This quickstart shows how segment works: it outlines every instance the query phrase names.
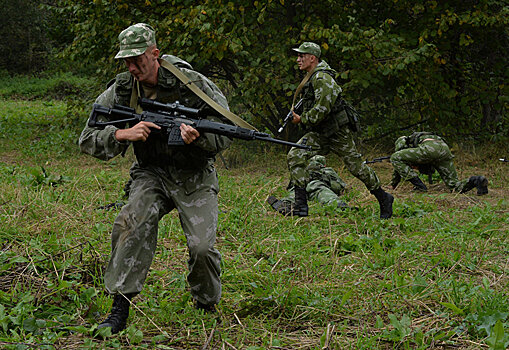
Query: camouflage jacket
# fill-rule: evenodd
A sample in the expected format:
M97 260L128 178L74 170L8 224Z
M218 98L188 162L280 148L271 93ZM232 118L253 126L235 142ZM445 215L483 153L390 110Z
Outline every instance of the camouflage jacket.
M334 169L325 165L325 157L321 155L316 155L311 158L307 167L306 166L309 176L308 183L306 189L309 193L310 192L324 186L330 189L338 195L342 194L347 186L347 185L339 176ZM296 188L291 180L287 187L290 190Z
M168 146L166 133L153 131L145 142L118 142L115 137L116 126L107 126L103 129L89 127L88 123L82 132L79 141L80 149L84 152L100 159L108 160L123 152L132 143L137 160L140 166L170 166L182 169L202 169L212 166L216 153L229 147L231 140L227 137L204 133L190 145L180 146ZM206 104L190 90L186 87L167 69L160 67L158 73L157 95L156 100L165 103L169 103L177 101L186 106L196 108L203 108ZM96 103L110 108L115 104L130 106L131 94L135 85L135 80L129 72L125 72L118 75L105 91L96 99ZM166 55L161 58L174 64L193 81L196 85L221 106L228 108L227 102L225 97L214 83L200 73L193 70L190 64L174 56ZM226 123L226 120L219 120L215 117L207 117L210 119Z
M403 149L411 148L415 148L425 139L436 139L434 140L445 142L442 138L434 133L430 132L415 132L408 136L402 136L398 138L395 142L395 150L396 152Z
M303 106L303 112L301 115L301 121L306 130L316 131L328 137L336 132L342 126L348 124L348 118L345 113L342 104L341 94L342 90L333 77L337 73L325 61L321 61L315 68L310 79L304 86L302 90Z
M310 159L307 169L309 173L310 179L308 186L313 183L317 182L321 183L330 189L339 196L343 192L347 185L331 167L327 167L325 163L325 157L320 155L316 155ZM310 187L316 187L316 184L315 184Z

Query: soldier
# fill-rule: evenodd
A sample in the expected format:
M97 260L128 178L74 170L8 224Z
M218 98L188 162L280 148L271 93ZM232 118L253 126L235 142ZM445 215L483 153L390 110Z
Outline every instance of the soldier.
M344 192L347 185L332 168L326 167L325 160L325 156L317 155L310 159L310 162L307 168L310 178L306 188L307 195L309 199L314 200L323 205L336 205L340 210L349 206L338 197ZM289 187L290 192L288 196L281 199L280 200L273 196L268 197L267 202L276 210L284 215L291 215L291 208L295 200L294 186L290 182Z
M297 89L296 96L302 91L303 103L303 113L299 116L294 110L292 123L302 125L306 131L305 135L298 141L314 147L312 151L293 148L288 152L287 159L291 180L295 187L295 201L290 214L300 216L308 216L308 209L306 192L307 180L309 176L306 167L311 157L317 154L327 154L332 151L342 158L348 170L363 182L369 191L377 198L380 208L380 218L385 219L392 217L392 205L394 197L383 190L376 174L371 168L364 164L354 142L353 134L349 126L349 119L341 95L342 89L334 79L336 72L324 61L320 61L321 49L317 44L310 42L305 42L295 49L298 56L297 61L299 69L307 72L306 76Z
M395 189L401 180L408 180L414 185L414 189L421 191L427 191L427 187L418 176L413 167L430 166L437 170L445 184L453 191L464 193L476 187L478 195L483 195L488 193L488 180L483 176L472 176L467 180L459 181L453 162L453 156L448 146L440 136L430 132L415 132L408 136L402 136L397 139L395 143L395 152L390 159L393 166L394 170L391 182L392 188Z
M122 129L110 125L101 130L85 126L78 142L82 151L100 159L107 160L123 152L132 143L136 159L130 170L131 182L128 202L121 210L114 222L112 232L112 253L104 277L106 291L114 296L113 306L110 314L97 328L111 327L112 333L117 333L126 327L131 299L141 291L156 250L158 223L162 217L173 209L177 209L182 228L186 236L189 253L188 267L189 273L187 278L196 307L208 311L214 311L221 295L220 266L221 254L214 248L218 218L218 179L213 165L215 154L229 146L231 142L229 138L208 133L201 134L195 129L182 123L179 130L186 146L168 146L167 137L156 124L142 121L133 126ZM130 106L141 112L137 97L144 97L168 104L177 101L194 108L202 108L205 103L175 77L167 67L170 61L203 91L221 106L228 108L225 96L209 79L192 69L190 64L174 56L167 55L160 58L153 28L141 22L127 28L119 34L120 50L114 58L123 59L128 71L118 75L108 88L97 98L96 103L110 108L115 104Z

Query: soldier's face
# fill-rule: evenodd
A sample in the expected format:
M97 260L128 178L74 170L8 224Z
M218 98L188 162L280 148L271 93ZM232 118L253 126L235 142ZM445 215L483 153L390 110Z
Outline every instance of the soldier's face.
M309 70L312 66L312 57L314 57L314 56L310 54L306 54L298 53L297 59L297 63L298 65L300 70L302 70L309 71Z
M129 71L133 76L138 81L154 85L157 83L157 73L159 65L157 61L159 50L157 49L149 49L143 54L138 56L126 58L124 60L127 67Z

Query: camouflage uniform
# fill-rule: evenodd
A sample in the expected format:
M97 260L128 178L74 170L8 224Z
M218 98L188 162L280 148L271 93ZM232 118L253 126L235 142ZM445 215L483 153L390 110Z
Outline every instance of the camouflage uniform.
M418 176L418 173L411 167L421 165L429 165L434 167L439 173L445 184L452 190L462 192L468 182L467 179L460 181L453 163L453 156L448 146L440 136L427 132L416 132L409 136L403 136L397 139L395 143L395 152L390 159L394 169L391 183L395 188L400 180L409 180Z
M309 199L314 200L323 205L328 205L337 204L341 202L339 197L344 191L347 185L332 168L325 166L325 157L318 155L311 158L310 162L306 170L310 173L310 178L307 184L306 189ZM295 202L295 195L293 189L293 185L289 187L290 192L288 196L281 199L282 202L291 203Z
M315 68L312 76L302 89L303 103L303 112L301 116L301 123L306 131L305 135L297 143L304 143L313 147L312 151L292 147L287 156L288 166L292 182L298 187L306 187L309 176L306 167L310 158L318 154L326 155L331 151L341 157L349 171L363 182L370 191L380 188L380 181L375 173L371 168L364 164L360 154L356 148L353 134L348 125L348 118L342 104L341 94L342 90L333 77L336 73L325 61L321 61Z
M189 251L188 270L188 279L194 299L205 305L217 304L221 295L220 269L221 255L214 247L218 217L218 179L213 165L215 154L229 146L232 141L227 137L203 133L191 144L183 146L168 146L166 133L153 130L146 142L132 142L137 159L129 172L132 180L128 203L122 208L113 225L112 236L112 254L104 276L106 290L112 294L135 294L141 291L155 253L159 220L172 209L177 209L182 228L185 234ZM103 129L90 128L87 124L80 137L79 143L82 151L100 159L107 160L125 151L131 142L119 142L115 137L116 126L107 126ZM178 101L187 106L195 108L202 108L205 104L164 67L158 69L157 101L167 103ZM132 93L138 83L129 72L118 74L113 83L97 98L96 103L110 108L115 103L129 107ZM179 68L201 89L223 107L228 108L226 99L219 89L206 77L192 69L190 64L173 56L162 56ZM124 57L120 51L117 57ZM138 90L143 96L143 89Z

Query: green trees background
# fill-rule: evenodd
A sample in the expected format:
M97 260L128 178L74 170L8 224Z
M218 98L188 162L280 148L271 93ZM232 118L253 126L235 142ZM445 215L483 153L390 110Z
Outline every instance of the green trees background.
M191 62L196 69L214 78L227 94L232 109L259 127L268 129L275 133L282 117L286 114L296 88L302 77L296 66L291 50L303 41L313 41L321 45L324 59L339 72L337 78L344 90L344 95L362 112L364 125L363 140L379 139L385 135L389 141L410 130L424 129L434 130L451 139L501 140L507 138L509 131L508 100L509 7L505 1L491 0L414 1L392 0L325 0L321 1L273 0L248 1L136 0L56 0L45 2L36 13L48 15L39 27L52 38L60 38L59 45L66 44L58 53L59 62L71 61L100 75L105 82L124 67L112 58L118 49L117 36L122 29L135 22L147 22L156 28L159 46L162 52L176 55ZM25 30L37 24L24 23ZM4 27L4 38L9 36Z

